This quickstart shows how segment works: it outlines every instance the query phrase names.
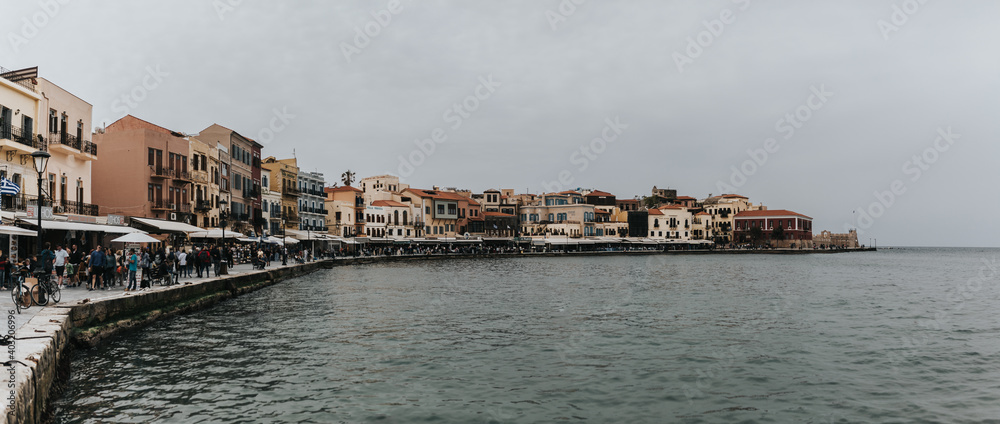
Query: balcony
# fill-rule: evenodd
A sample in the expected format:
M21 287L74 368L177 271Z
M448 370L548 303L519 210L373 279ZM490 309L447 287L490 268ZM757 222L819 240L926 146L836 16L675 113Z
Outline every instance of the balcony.
M68 200L62 200L58 202L54 208L54 213L61 213L83 215L94 216L98 216L99 212L98 205Z
M172 209L171 205L166 203L162 200L158 200L150 202L149 202L151 206L151 209L156 210L172 210Z
M150 166L150 170L151 172L150 176L153 178L170 178L172 175L172 170L166 168L160 167Z
M192 177L189 171L178 170L174 169L171 169L167 171L172 174L175 183L192 183L193 181Z
M300 191L296 188L294 188L290 186L284 186L282 190L283 197L284 196L292 197L296 197L296 198L300 195Z
M96 145L89 141L83 140L72 134L64 133L50 133L48 139L50 151L54 153L61 152L68 155L72 155L85 160L96 160Z
M0 77L20 86L31 92L36 92L34 85L30 83L32 79L25 76L29 75L37 75L37 67L13 71L0 67Z
M29 133L25 133L21 127L4 126L0 128L0 140L3 140L2 145L18 150L25 154L29 154L37 150L47 150L47 144L45 139L40 135L36 135Z
M204 171L192 171L191 174L192 180L197 183L204 184L209 184L209 176L208 172Z
M204 200L197 200L194 206L194 211L201 213L207 212L213 209L211 202Z

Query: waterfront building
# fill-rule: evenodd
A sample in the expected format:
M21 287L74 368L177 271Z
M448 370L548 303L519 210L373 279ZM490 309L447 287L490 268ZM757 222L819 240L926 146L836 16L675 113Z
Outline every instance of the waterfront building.
M259 143L219 124L212 124L198 134L197 138L206 143L221 145L228 154L228 162L221 164L223 175L229 184L226 201L226 207L229 218L229 225L236 231L247 233L252 232L259 232L263 223L261 219L260 164L259 152L261 147ZM254 151L258 151L258 156L254 157Z
M712 232L714 241L719 244L727 244L733 242L733 221L735 216L741 212L767 209L761 205L754 205L750 203L747 197L736 194L722 194L724 195L710 197L701 202L703 210L711 215Z
M205 228L212 228L218 225L219 176L218 171L219 162L218 157L218 148L216 143L207 143L201 140L196 136L187 137L189 143L190 173L193 184L191 194L192 212L193 216L192 223Z
M640 201L637 199L616 199L616 205L620 210L628 212L629 211L635 211L639 210Z
M363 191L350 185L341 187L328 187L324 188L328 213L333 215L328 223L328 227L336 228L333 234L343 237L365 236L365 222L366 205Z
M488 211L483 213L484 233L486 237L513 237L518 236L519 223L516 215L499 212L492 212Z
M271 236L280 236L282 232L282 193L271 189L271 170L266 168L262 168L261 173L261 192L262 215L265 220L265 234Z
M98 208L92 201L92 167L98 153L96 144L91 142L92 128L92 105L44 78L38 78L36 88L42 97L41 108L48 111L47 130L48 151L51 155L44 178L44 186L48 203L56 214L98 215Z
M42 95L37 88L38 82L37 68L32 68L12 71L0 67L0 153L0 175L19 185L22 191L16 196L3 195L3 210L25 210L29 201L34 205L37 200L38 190L37 177L30 154L38 150L47 150L47 145L43 131L39 131L42 124L41 118L50 112ZM66 118L68 129L71 133L76 131L72 126L73 119L81 120L86 115L85 125L91 120L85 106L68 102L63 110L72 115ZM57 109L56 120L60 125L62 116Z
M262 168L270 171L270 190L281 194L281 217L284 229L300 229L299 206L299 190L298 175L299 171L296 159L290 159L278 160L272 156L264 159L261 164Z
M774 247L787 248L809 248L813 247L812 236L812 218L789 210L750 210L737 213L734 219L734 235L736 243L766 243ZM754 240L754 228L760 228L760 240Z
M378 200L392 200L399 201L400 194L404 189L410 186L400 182L398 177L391 175L376 175L378 176L367 177L358 181L358 186L361 190L364 196L365 204L369 205Z
M325 204L325 194L323 190L325 183L324 174L317 172L309 172L300 170L297 175L298 179L298 188L300 192L298 200L299 216L300 221L299 226L299 230L304 230L322 232L327 232L326 218L327 212Z
M596 213L595 206L586 203L582 194L575 191L563 191L565 192L544 194L532 204L521 206L520 211L523 234L539 236L550 235L563 235L569 237L587 237L596 235L595 225Z
M188 165L190 152L189 141L185 135L142 120L131 115L127 115L94 134L94 142L101 146L101 154L92 167L93 183L92 196L102 215L111 214L163 219L188 223L194 223L189 193L192 183Z
M690 236L692 216L691 212L685 207L678 205L669 205L648 210L648 238L667 240L690 240Z
M829 248L833 247L845 249L851 249L860 247L857 236L857 230L852 229L847 233L831 233L830 231L824 230L818 235L813 235L813 246L821 248Z
M478 203L471 199L456 192L442 191L436 187L431 190L414 189L410 187L403 190L402 194L405 201L409 201L418 212L415 216L415 221L423 224L423 235L427 237L439 238L446 237L454 237L470 232L468 226L468 219L470 212L475 218L479 218L479 212ZM470 209L470 202L475 205Z
M712 215L706 212L702 211L695 214L693 218L693 223L691 229L692 239L699 240L712 240L713 236L712 231L713 226L712 223Z

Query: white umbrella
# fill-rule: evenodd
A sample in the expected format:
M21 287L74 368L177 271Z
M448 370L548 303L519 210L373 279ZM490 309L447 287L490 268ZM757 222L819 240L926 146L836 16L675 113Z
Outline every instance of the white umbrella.
M161 241L150 236L146 234L140 233L130 233L112 240L110 242L135 243L160 243Z

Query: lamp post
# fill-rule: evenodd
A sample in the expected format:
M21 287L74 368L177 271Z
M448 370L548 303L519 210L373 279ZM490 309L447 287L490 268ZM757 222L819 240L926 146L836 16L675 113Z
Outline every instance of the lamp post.
M219 215L219 224L222 231L221 246L219 250L220 252L220 259L219 257L220 264L219 275L225 275L228 273L226 259L225 228L227 225L228 214L225 208L229 201L223 199L218 202L220 210Z
M42 207L44 203L44 196L42 191L43 175L46 170L47 163L51 155L47 152L39 150L32 153L33 163L38 176L38 195L36 205L36 212L38 228L38 249L41 253L43 242L42 213Z

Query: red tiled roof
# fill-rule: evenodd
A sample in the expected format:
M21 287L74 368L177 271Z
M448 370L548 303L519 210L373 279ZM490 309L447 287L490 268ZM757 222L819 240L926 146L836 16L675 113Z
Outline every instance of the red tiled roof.
M766 217L780 217L795 216L809 219L813 218L791 211L778 209L776 210L765 210L747 211L743 211L735 215L735 218L743 218Z
M438 191L434 190L430 190L411 188L407 188L406 190L410 191L420 197L424 197L441 199L446 200L453 200L457 201L462 200L471 200L471 199L453 192Z
M680 205L667 205L659 208L660 209L668 209L675 210L684 209L684 207Z
M512 218L516 216L499 212L483 212L483 214L481 215L487 216L504 217L508 217Z
M614 195L613 194L598 190L596 190L591 192L586 196L593 196L614 197Z
M696 198L689 196L680 196L675 199L679 200L697 200Z
M325 193L332 193L336 192L349 191L362 192L362 190L356 188L351 186L342 186L340 187L325 187L324 190Z
M408 207L405 204L398 202L390 200L378 200L372 202L371 206L384 207Z
M664 215L663 212L658 209L649 209L648 212L649 215Z
M599 209L595 209L595 213L600 214L611 214L611 212Z
M710 215L709 213L705 212L700 212L695 216Z

